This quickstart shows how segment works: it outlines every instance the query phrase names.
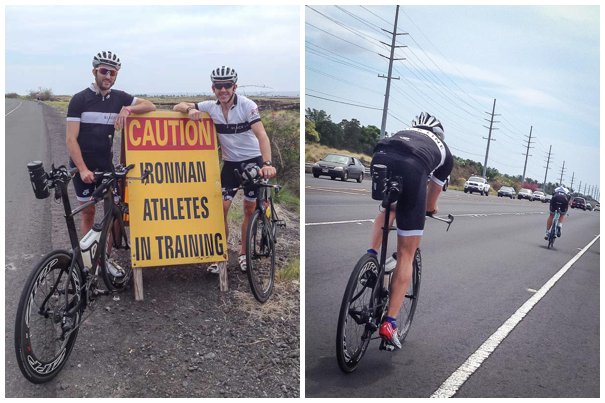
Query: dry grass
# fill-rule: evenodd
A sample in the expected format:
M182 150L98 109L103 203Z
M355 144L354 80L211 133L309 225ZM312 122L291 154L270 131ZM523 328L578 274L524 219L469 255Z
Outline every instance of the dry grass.
M293 294L299 294L298 282L292 283L276 282L273 292L269 300L265 304L260 304L254 297L250 291L233 291L237 304L239 310L249 313L253 320L267 318L280 318L284 321L298 321L300 308L299 304L300 300L298 296L293 297Z

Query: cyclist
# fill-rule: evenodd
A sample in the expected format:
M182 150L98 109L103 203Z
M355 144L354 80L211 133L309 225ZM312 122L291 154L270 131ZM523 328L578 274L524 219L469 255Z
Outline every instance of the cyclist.
M413 258L422 238L426 213L433 214L437 212L437 201L445 181L453 167L453 158L444 140L444 132L441 122L426 112L423 112L412 121L412 127L379 141L374 150L371 166L378 164L386 165L393 176L401 176L403 180L401 192L389 219L391 224L396 217L397 225L397 260L391 283L391 295L387 312L379 331L380 336L398 348L402 348L398 338L396 318L402 306L406 291L411 281ZM371 246L367 253L376 254L382 242L382 227L385 212L381 211L374 221Z
M210 76L212 84L211 88L217 100L204 101L197 103L182 102L174 106L174 110L188 114L190 120L201 120L201 112L207 112L214 122L221 146L223 165L221 172L221 179L222 187L229 190L223 199L223 205L226 235L228 239L227 215L237 190L230 190L239 187L233 173L236 168L240 171L247 163L255 163L261 167L261 175L267 179L276 176L276 170L271 163L271 148L270 141L262 123L257 104L246 97L236 94L238 75L232 67L222 66L213 70ZM246 232L249 220L255 209L257 194L257 187L244 188L244 216L241 229L241 243L238 264L241 271L246 272ZM219 273L219 264L215 263L209 266L208 270L213 273Z
M127 117L132 113L143 113L156 110L155 105L149 101L135 97L123 91L112 89L121 66L121 62L118 56L110 51L101 51L94 56L92 61L94 82L87 88L73 96L70 100L67 113L66 136L66 143L70 158L70 167L78 167L78 173L73 179L77 200L83 203L89 200L95 188L94 178L94 171L110 171L112 167L112 150L114 131L120 130L124 127ZM92 228L95 214L95 207L91 206L82 212L82 217L80 225L81 233L85 234Z
M556 236L560 238L561 234L562 224L565 219L567 215L568 208L570 197L570 192L564 185L560 185L555 189L552 197L550 203L550 213L547 219L546 232L544 239L548 241L550 229L554 218L554 214L557 208L561 209L560 210L560 216L558 225L556 229Z

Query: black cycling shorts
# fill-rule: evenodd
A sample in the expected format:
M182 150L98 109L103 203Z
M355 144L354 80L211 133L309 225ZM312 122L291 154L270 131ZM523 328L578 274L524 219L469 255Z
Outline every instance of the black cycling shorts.
M237 189L240 185L239 180L233 171L236 169L241 173L243 167L250 163L255 163L261 168L263 164L263 160L262 155L254 158L239 162L231 161L224 161L221 173L221 182L223 190L227 190L226 194L223 196L223 200L232 200L237 193ZM250 186L244 186L244 199L250 201L255 201L258 195L258 187Z
M83 182L78 172L72 179L74 186L77 200L81 202L85 202L90 200L92 194L98 185L94 182L89 184ZM110 165L97 163L97 164L92 163L91 165L90 160L84 159L84 161L90 171L95 172L106 172L111 171L112 167ZM75 168L75 164L70 159L69 164L70 168ZM114 186L114 196L116 191Z
M551 198L550 205L550 213L554 214L555 210L558 208L560 208L561 213L564 214L567 212L569 203L568 197L561 193L557 193Z
M399 236L422 236L426 218L427 183L428 173L421 162L416 157L409 155L404 155L392 152L382 151L374 154L372 160L371 165L381 164L387 166L391 177L396 176L401 176L403 181L402 186L401 193L397 201L396 210L397 232Z

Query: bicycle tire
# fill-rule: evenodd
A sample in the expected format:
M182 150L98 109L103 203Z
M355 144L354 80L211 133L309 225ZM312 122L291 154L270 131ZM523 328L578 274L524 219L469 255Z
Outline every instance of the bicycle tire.
M375 255L365 254L356 264L349 278L342 301L339 314L336 341L336 354L339 367L344 373L350 373L355 370L366 351L369 344L372 332L370 324L373 318L371 304L372 292L378 279L379 263Z
M421 280L421 276L422 262L420 249L416 249L413 262L412 279L405 296L403 304L396 319L398 324L398 339L402 344L409 332L414 315L417 307Z
M247 274L252 292L254 296L259 302L263 303L267 301L271 295L274 287L275 267L275 246L271 232L271 224L259 210L257 209L249 221L247 235L247 247L246 252Z
M101 276L106 286L109 291L119 291L123 289L127 286L132 275L132 266L130 260L130 251L127 247L128 241L125 246L122 243L121 229L116 229L116 223L120 222L115 216L107 233L105 245L101 252L99 263L101 266ZM123 276L117 276L111 273L107 266L107 262L115 266L117 265L124 274ZM117 238L121 242L118 244Z
M79 266L75 265L71 268L72 260L72 254L62 250L55 250L44 257L35 267L29 277L21 294L15 321L15 348L17 361L22 374L31 382L37 384L48 382L59 373L67 361L74 346L79 329L79 322L85 305L81 302L83 285ZM64 337L62 323L66 319L62 314L67 308L71 309L78 307L75 313L75 318L70 321L72 330ZM66 302L66 294L70 296Z
M554 248L554 243L556 236L556 227L558 224L559 219L554 219L551 226L549 233L548 242L548 247L546 248L550 249L551 247Z

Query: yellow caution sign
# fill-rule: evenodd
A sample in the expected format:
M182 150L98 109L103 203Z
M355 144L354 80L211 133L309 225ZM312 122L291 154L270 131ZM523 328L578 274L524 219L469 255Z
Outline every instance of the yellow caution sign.
M152 174L144 181L128 179L128 189L131 249L133 267L145 267L215 262L226 260L227 247L224 224L216 132L213 122L206 113L200 122L189 120L184 114L170 111L158 111L140 115L131 115L124 131L127 164L134 164L135 168L130 173L131 177L140 176L147 170Z

